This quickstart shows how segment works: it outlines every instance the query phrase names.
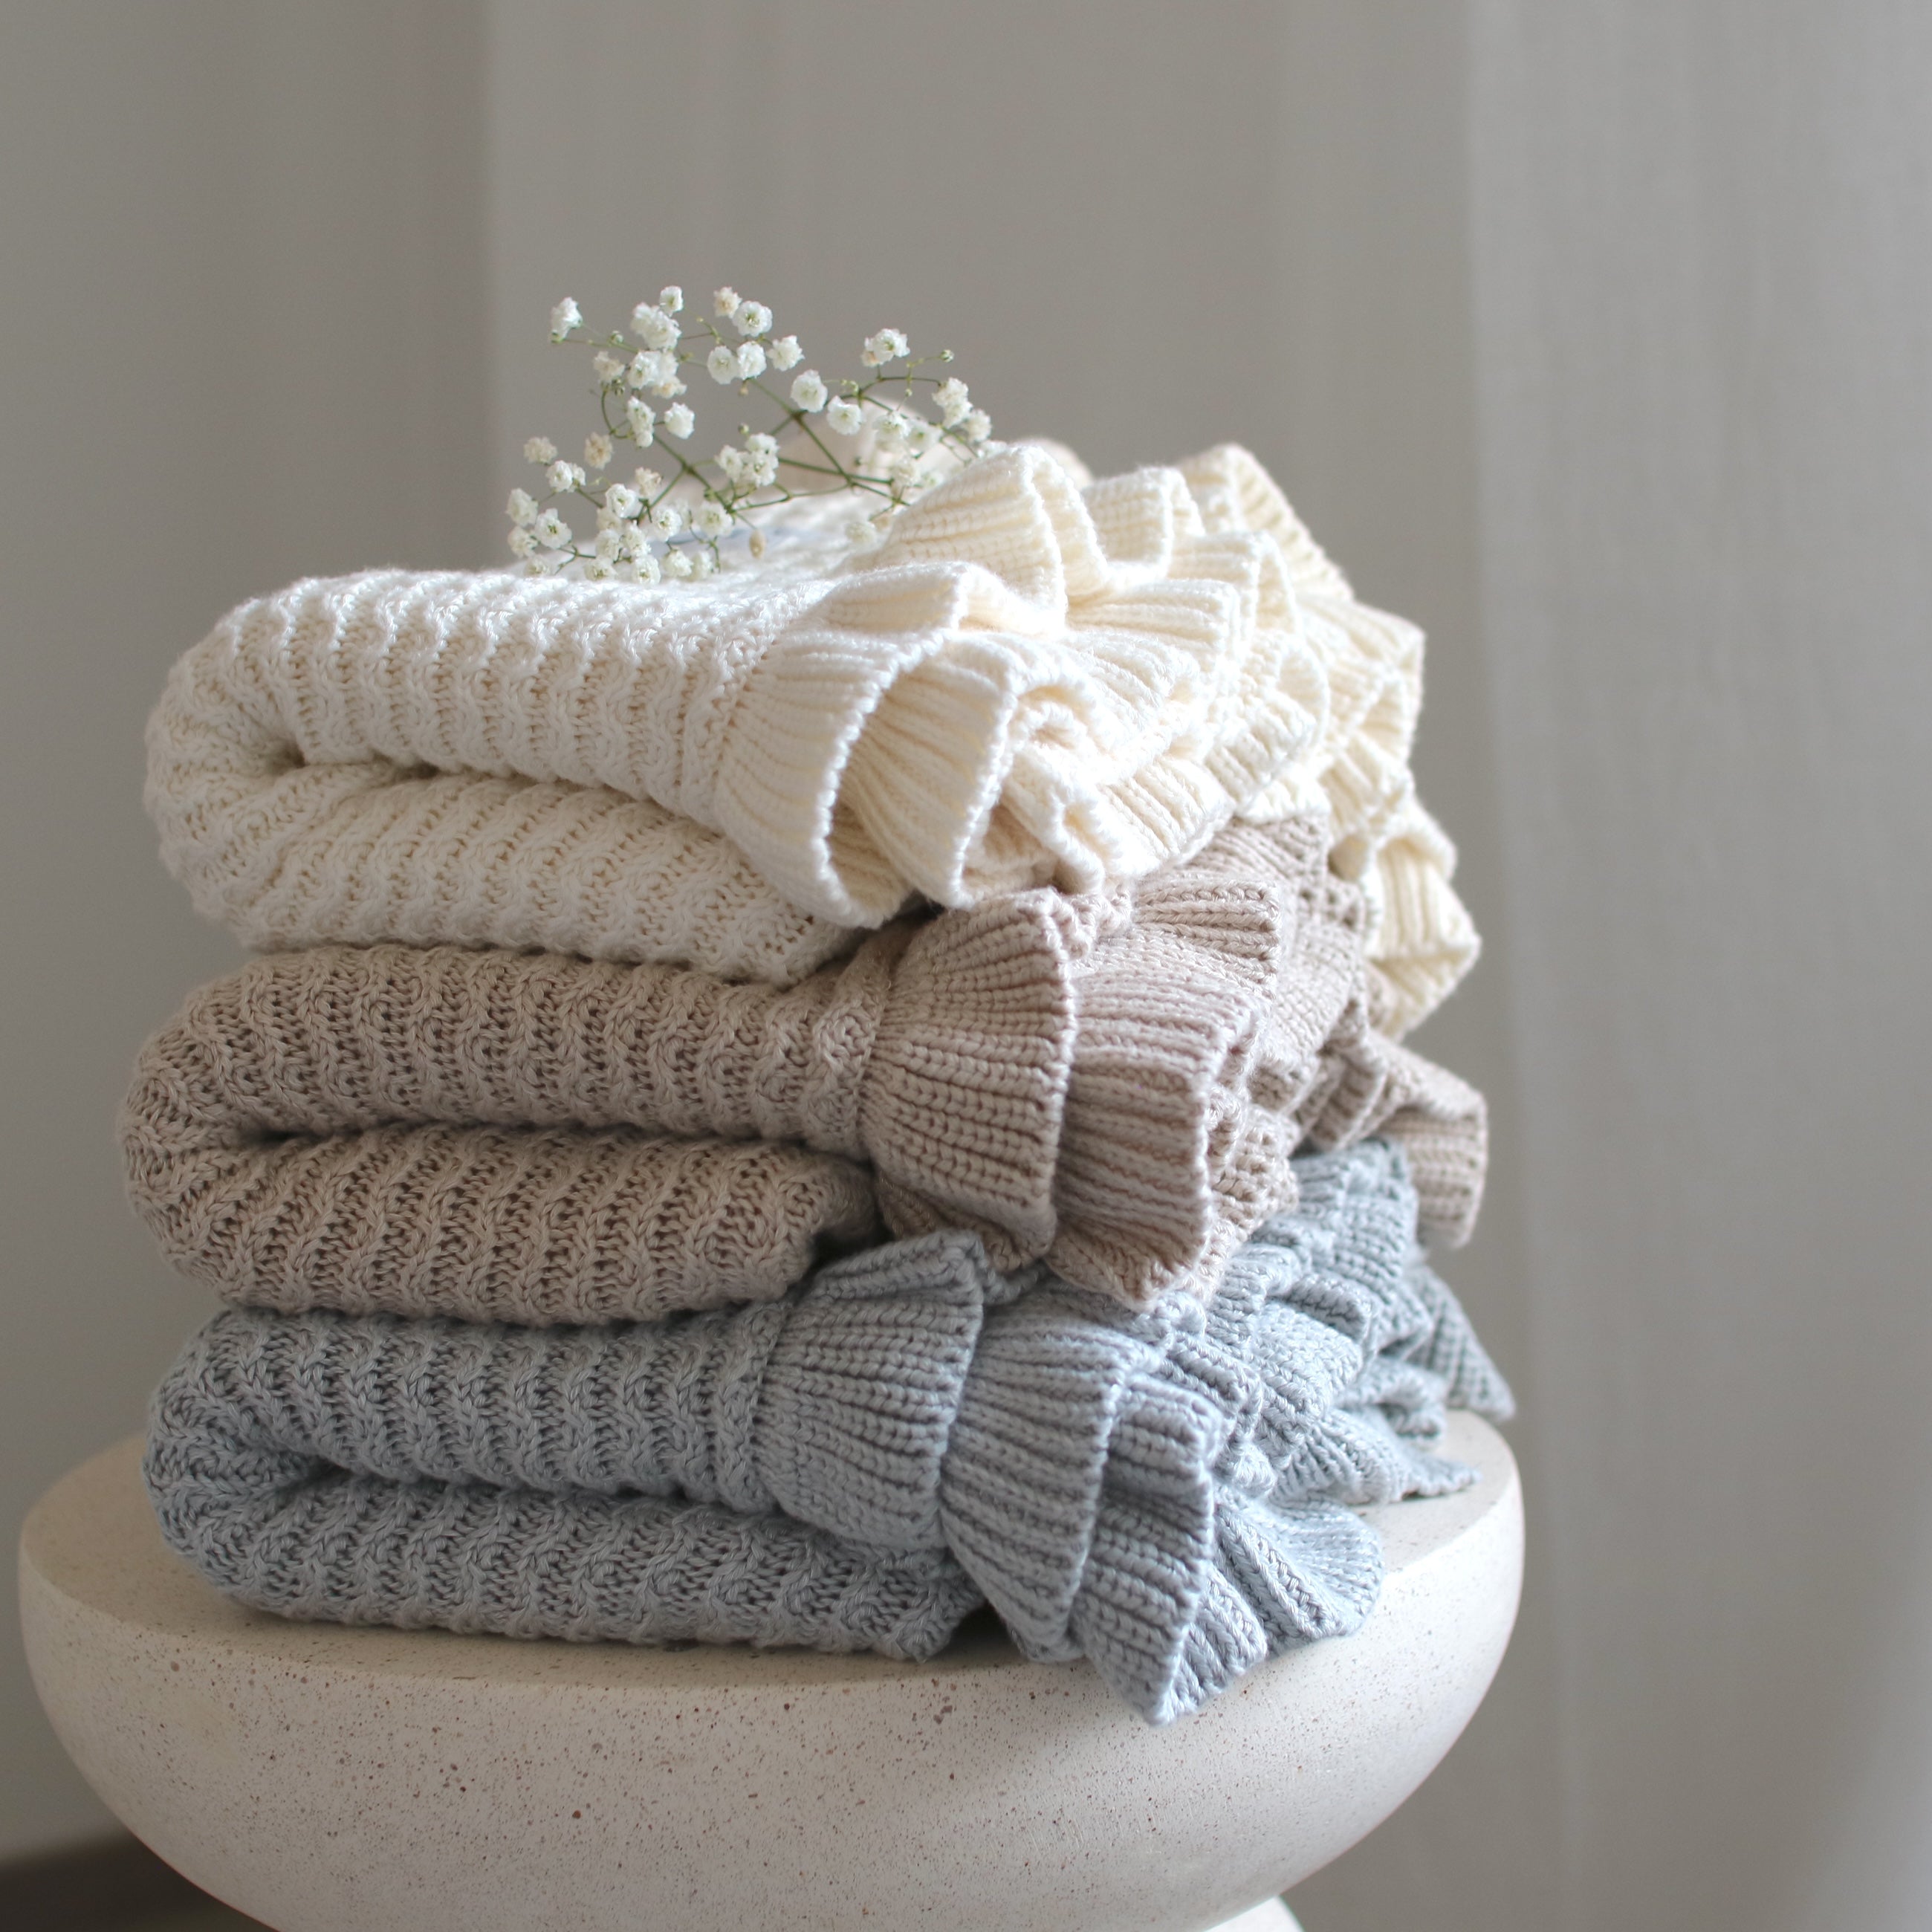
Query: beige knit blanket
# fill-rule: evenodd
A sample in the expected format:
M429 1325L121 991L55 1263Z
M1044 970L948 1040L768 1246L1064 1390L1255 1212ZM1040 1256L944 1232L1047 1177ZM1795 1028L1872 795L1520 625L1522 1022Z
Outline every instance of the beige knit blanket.
M1179 465L1082 483L1078 466L1024 446L973 464L902 514L882 545L858 557L802 537L708 582L641 586L390 570L302 584L239 608L177 666L150 725L148 798L166 862L201 908L258 949L379 942L532 947L793 984L920 899L959 908L1048 882L1084 894L1185 860L1232 818L1263 824L1326 803L1337 870L1361 884L1390 1026L1400 1033L1440 1000L1473 956L1476 935L1448 883L1454 852L1415 800L1408 760L1420 696L1420 634L1358 602L1251 455L1228 447Z
M1369 1026L1360 892L1327 871L1324 816L1225 831L1192 863L1130 887L1074 899L1046 889L878 932L850 959L788 988L724 981L695 970L458 948L325 948L263 958L200 992L142 1054L122 1127L132 1198L178 1266L238 1302L549 1322L639 1317L780 1294L824 1248L950 1226L978 1230L1002 1268L1042 1256L1066 1279L1139 1304L1179 1283L1210 1292L1227 1257L1268 1213L1293 1203L1289 1156L1304 1138L1336 1145L1379 1130L1408 1141L1426 1214L1452 1239L1466 1230L1481 1185L1484 1142L1480 1096Z

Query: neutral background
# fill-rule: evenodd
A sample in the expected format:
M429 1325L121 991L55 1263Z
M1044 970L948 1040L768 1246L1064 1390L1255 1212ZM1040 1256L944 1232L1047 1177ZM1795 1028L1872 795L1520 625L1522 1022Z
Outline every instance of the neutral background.
M1282 0L644 4L12 0L0 26L0 785L4 785L0 1505L10 1526L63 1466L139 1422L144 1394L203 1306L161 1268L119 1202L111 1117L132 1052L187 987L235 956L160 872L140 806L141 722L170 661L235 600L309 571L488 560L523 436L581 428L575 371L542 339L558 295L612 316L664 280L736 283L824 355L884 322L950 346L1003 429L1059 434L1102 468L1247 441L1368 596L1431 632L1424 791L1456 836L1489 953L1424 1042L1491 1091L1498 1146L1486 1226L1453 1274L1519 1388L1534 1541L1523 1623L1492 1698L1444 1769L1396 1819L1296 1896L1310 1932L1425 1923L1445 1932L1798 1932L1922 1928L1932 1916L1932 1524L1926 1018L1932 680L1932 13L1910 0ZM0 1857L81 1839L105 1824L38 1720L11 1634L0 1633Z

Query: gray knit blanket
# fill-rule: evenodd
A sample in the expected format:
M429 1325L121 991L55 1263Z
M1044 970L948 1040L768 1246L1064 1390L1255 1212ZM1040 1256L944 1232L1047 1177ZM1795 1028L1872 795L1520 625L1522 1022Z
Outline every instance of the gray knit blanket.
M1382 1564L1375 1534L1349 1507L1456 1490L1474 1474L1433 1453L1448 1406L1506 1415L1510 1398L1457 1304L1416 1248L1416 1196L1399 1147L1376 1141L1298 1162L1298 1208L1262 1223L1208 1300L1173 1294L1139 1312L1034 1269L1002 1277L970 1233L932 1234L845 1257L776 1303L610 1327L532 1328L373 1315L225 1311L192 1342L157 1395L145 1474L167 1540L227 1593L290 1617L577 1639L742 1640L928 1658L982 1600L1032 1659L1088 1658L1122 1699L1156 1724L1197 1709L1270 1653L1357 1628L1378 1595Z

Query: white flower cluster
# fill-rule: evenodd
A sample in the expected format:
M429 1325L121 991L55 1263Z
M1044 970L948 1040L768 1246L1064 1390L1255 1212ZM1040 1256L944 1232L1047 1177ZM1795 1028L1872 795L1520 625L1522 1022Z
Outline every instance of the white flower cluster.
M847 491L854 500L847 532L854 544L875 543L896 512L944 476L993 448L991 421L957 376L932 374L928 365L951 362L951 351L915 358L902 331L884 328L866 338L860 358L868 376L830 382L814 368L802 368L782 392L773 382L805 359L796 336L773 337L772 309L727 286L715 291L712 316L687 320L682 289L670 285L632 310L629 332L590 335L576 301L560 301L550 314L550 341L589 345L603 425L586 438L580 464L562 457L549 437L530 438L524 455L542 472L544 495L513 489L508 503L509 548L533 575L572 574L650 583L711 575L726 562L722 544L742 528L754 557L765 548L757 512L801 496ZM682 371L700 367L715 384L768 405L769 428L736 425L739 442L724 442L709 459L685 453L697 426ZM659 452L668 472L639 466L628 482L605 477L623 442ZM581 537L566 514L576 502L595 518L594 533Z

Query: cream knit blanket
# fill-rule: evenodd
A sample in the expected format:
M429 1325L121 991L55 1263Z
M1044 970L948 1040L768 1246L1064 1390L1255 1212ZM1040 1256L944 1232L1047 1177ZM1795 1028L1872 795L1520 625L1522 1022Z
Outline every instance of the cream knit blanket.
M1363 884L1391 1029L1400 1033L1441 998L1473 956L1476 935L1448 883L1453 851L1415 801L1407 760L1420 697L1419 633L1359 603L1253 458L1238 448L1089 483L1043 448L1019 446L966 469L902 514L880 547L855 559L807 538L777 545L768 561L701 584L656 586L385 571L302 584L240 608L178 665L150 725L148 799L167 863L205 910L265 950L343 942L535 947L792 983L921 898L958 908L1050 881L1076 893L1144 876L1195 851L1234 816L1264 823L1326 803L1338 870Z
M789 988L725 982L694 970L490 950L325 948L270 957L202 990L142 1052L123 1119L131 1196L178 1266L239 1302L549 1322L604 1320L776 1295L802 1274L820 1246L871 1238L875 1211L896 1234L961 1226L980 1233L1000 1268L1043 1258L1066 1280L1142 1305L1167 1288L1209 1282L1267 1213L1292 1204L1296 1144L1341 1145L1381 1130L1408 1144L1426 1216L1453 1238L1466 1231L1481 1185L1484 1131L1480 1096L1369 1025L1359 892L1328 872L1323 815L1226 830L1193 862L1130 887L1076 898L1040 890L877 933L851 959Z

